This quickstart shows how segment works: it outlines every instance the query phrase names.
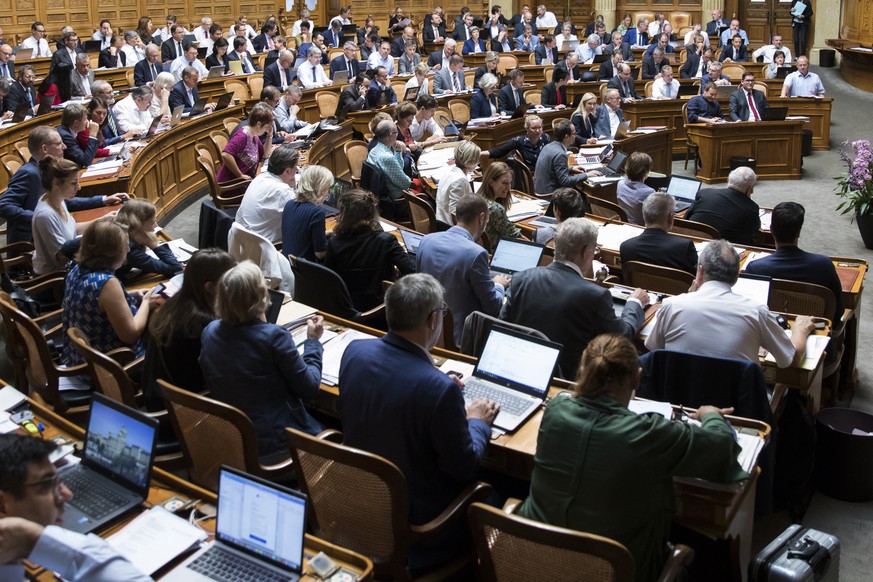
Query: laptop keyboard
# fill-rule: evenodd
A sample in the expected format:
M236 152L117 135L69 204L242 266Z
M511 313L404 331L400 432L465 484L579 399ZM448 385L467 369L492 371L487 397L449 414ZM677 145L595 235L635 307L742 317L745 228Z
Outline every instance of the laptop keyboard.
M218 546L212 546L199 557L186 566L202 575L221 582L274 582L281 582L298 579L290 574L283 575L226 550Z
M85 471L73 469L62 475L62 483L73 492L73 498L69 503L90 517L94 520L99 520L115 510L128 501L128 498L91 478Z
M490 399L498 403L502 412L506 412L515 416L521 415L529 406L531 402L530 399L516 396L483 383L474 378L466 382L464 390L465 399L470 400L477 397L486 398Z

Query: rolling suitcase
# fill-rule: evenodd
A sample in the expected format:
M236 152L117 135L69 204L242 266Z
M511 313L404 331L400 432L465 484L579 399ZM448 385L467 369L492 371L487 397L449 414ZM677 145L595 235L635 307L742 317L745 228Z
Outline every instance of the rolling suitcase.
M810 582L838 582L839 576L840 542L835 536L798 525L792 525L769 544L756 556L750 567L750 581L755 582L776 582L787 581Z

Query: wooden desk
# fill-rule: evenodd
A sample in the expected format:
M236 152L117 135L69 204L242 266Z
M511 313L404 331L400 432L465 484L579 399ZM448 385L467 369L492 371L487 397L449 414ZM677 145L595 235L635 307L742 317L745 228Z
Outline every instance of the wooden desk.
M200 500L206 503L217 504L217 495L159 468L152 468L152 484L148 498L144 504L146 509L162 503L175 496L188 500ZM323 551L341 565L360 574L360 580L372 580L372 563L368 558L330 543L306 533L304 545L304 572L308 569L307 562L317 553ZM80 441L84 438L84 430L52 412L37 402L29 399L30 406L37 421L41 421L46 427L43 438L52 438L60 436ZM56 581L54 574L42 568L28 569L28 574L38 581ZM131 516L127 519L109 526L99 533L103 538L115 533L135 517ZM157 572L157 578L182 561L189 554L185 554ZM204 528L211 532L215 525L214 519L200 523ZM304 581L321 580L307 573L300 579Z
M122 90L130 88L132 86L128 83L127 76L128 71L132 70L132 67L126 67L122 68L102 69L103 70L93 69L95 80L100 80L108 82L114 90Z
M348 160L343 151L343 144L351 141L353 124L352 120L347 120L341 123L341 129L336 131L327 131L315 140L306 155L306 165L321 165L327 168L338 178L350 180L350 172Z
M20 66L27 65L33 66L35 73L38 78L43 78L48 75L50 70L51 58L35 58L27 60L19 60L15 62L16 74Z
M333 85L325 87L309 89L304 89L301 99L298 103L300 110L298 113L298 119L311 123L317 122L321 119L320 112L316 99L316 94L322 92L330 92L335 94L339 98L341 92L346 86Z
M780 122L743 122L710 124L696 123L686 125L687 134L699 145L702 168L698 169L697 177L707 183L726 181L730 170L730 158L737 156L753 158L757 161L756 173L759 179L801 179L801 132L805 122L798 120L787 120Z

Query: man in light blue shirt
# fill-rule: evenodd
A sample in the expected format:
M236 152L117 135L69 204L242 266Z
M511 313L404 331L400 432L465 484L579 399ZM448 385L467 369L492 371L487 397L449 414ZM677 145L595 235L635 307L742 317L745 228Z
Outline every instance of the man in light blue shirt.
M388 72L389 76L394 75L394 59L390 54L390 41L383 40L380 44L378 51L371 54L367 61L367 70L375 70L380 66L384 67Z
M781 93L781 97L815 97L824 95L825 91L820 78L817 74L809 72L809 59L804 55L797 57L797 71L793 72L786 76Z
M205 79L209 72L203 64L197 59L198 49L191 43L185 43L183 46L183 55L175 59L171 64L170 71L174 76L177 82L182 80L182 72L187 66L196 69L201 79Z
M593 62L594 56L602 54L601 37L596 34L590 34L585 44L581 44L576 48L576 52L579 56L580 63L589 64Z
M740 24L738 20L735 19L731 21L729 28L722 32L720 37L719 48L730 44L730 40L736 35L739 35L743 40L744 45L749 45L749 40L746 31L740 28Z
M393 121L385 120L378 124L375 130L375 136L379 143L368 154L367 161L383 172L389 193L394 200L403 199L403 190L409 189L412 180L403 171L403 155L394 149L398 132Z

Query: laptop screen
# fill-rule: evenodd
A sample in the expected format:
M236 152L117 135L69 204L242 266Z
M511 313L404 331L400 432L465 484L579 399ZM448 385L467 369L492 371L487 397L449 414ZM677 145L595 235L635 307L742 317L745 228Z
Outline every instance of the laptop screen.
M610 162L607 166L611 170L616 173L620 173L624 164L624 163L628 156L626 153L619 150L616 150Z
M491 269L510 274L537 267L544 251L544 246L528 242L504 238L499 241L491 262Z
M766 276L745 273L741 273L736 283L732 288L733 292L750 299L764 306L768 305L771 278Z
M222 466L220 474L216 537L221 541L273 562L285 568L299 572L302 567L305 528L306 498L303 494Z
M403 229L400 229L400 233L407 251L408 252L413 254L417 253L418 248L423 238L423 235Z
M531 389L539 396L544 398L548 391L555 365L560 353L561 345L515 333L495 325L490 332L476 368L476 375L486 380L502 385L512 387L523 386Z
M88 466L101 470L100 472L129 483L136 488L147 491L157 428L157 422L99 394L94 394L90 412L90 416L83 455L83 462Z
M667 193L671 195L678 201L693 202L701 186L701 181L676 175L672 175L667 188Z

